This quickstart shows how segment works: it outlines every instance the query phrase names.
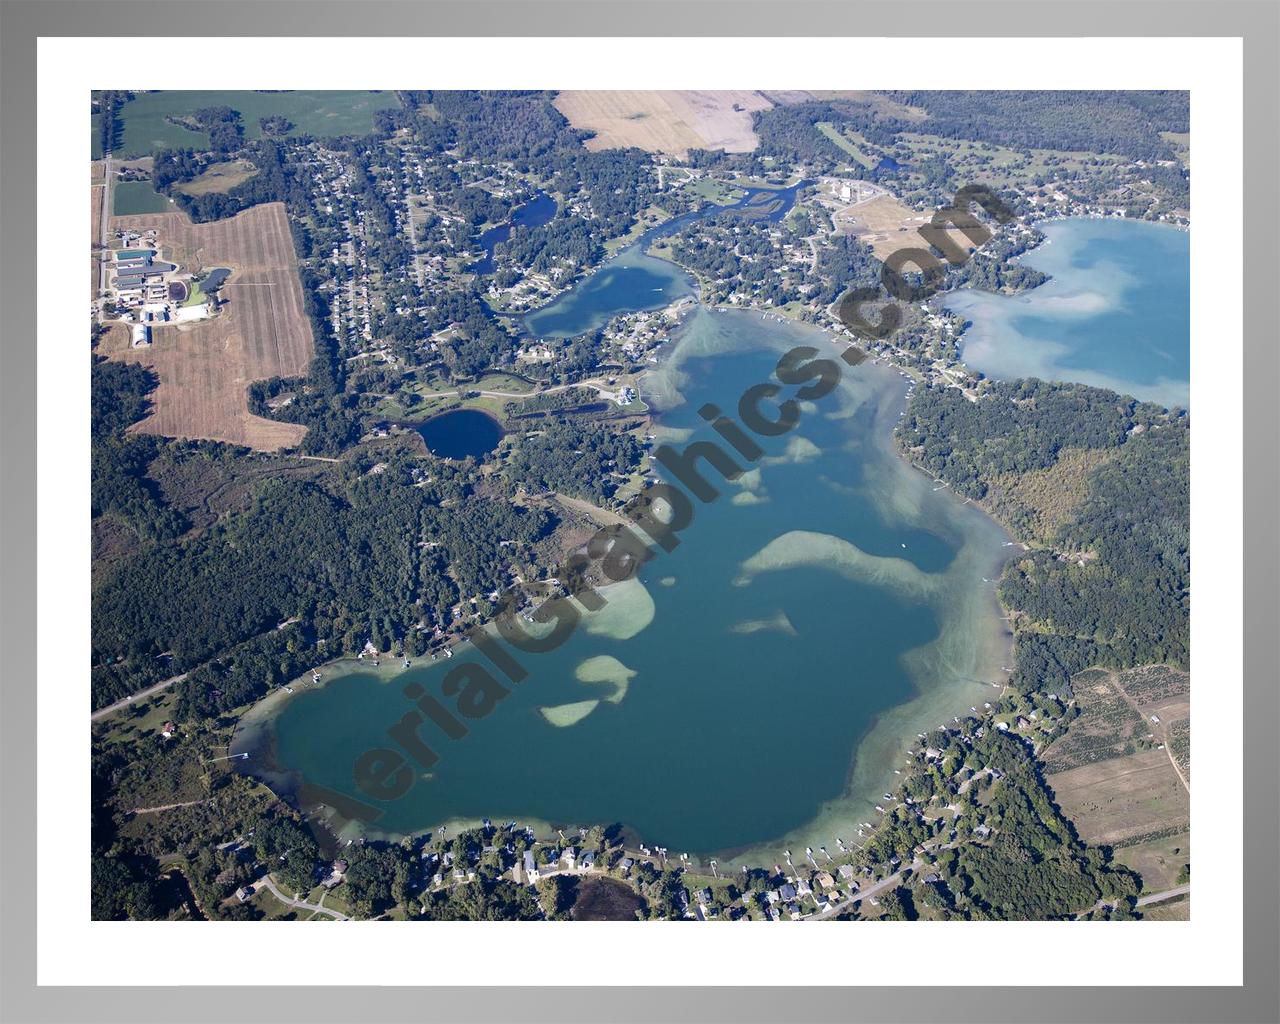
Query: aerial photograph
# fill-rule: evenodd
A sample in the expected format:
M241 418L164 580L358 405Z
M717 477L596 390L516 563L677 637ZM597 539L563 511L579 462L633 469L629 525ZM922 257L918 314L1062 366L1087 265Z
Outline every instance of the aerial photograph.
M138 921L1185 921L1190 919L1190 102L1186 91L94 91L90 98L92 920Z

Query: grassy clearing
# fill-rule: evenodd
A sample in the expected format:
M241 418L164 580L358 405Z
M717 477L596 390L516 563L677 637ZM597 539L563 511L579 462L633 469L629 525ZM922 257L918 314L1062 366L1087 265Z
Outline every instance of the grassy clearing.
M829 122L818 122L816 126L820 132L863 167L868 169L875 165L875 158L867 154L853 139L861 139L860 133L850 131L842 132Z
M208 166L202 174L188 182L173 186L173 190L187 195L196 196L214 193L225 193L255 176L259 172L247 159L216 163Z
M494 371L485 374L473 384L467 387L478 390L492 390L512 393L527 394L535 391L536 387L519 377L502 372Z
M1063 449L1053 467L1020 474L1014 473L997 475L993 481L990 498L994 514L1003 522L1016 524L1017 532L1029 535L1041 544L1051 544L1062 527L1088 495L1090 473L1112 457L1113 453L1103 449Z
M1191 902L1189 896L1183 896L1141 908L1142 917L1147 920L1168 921L1186 921L1190 919Z
M707 177L700 177L683 186L683 191L704 201L708 201L718 205L726 206L738 201L746 195L745 191L731 184Z
M136 739L149 733L158 734L164 723L174 717L176 698L171 691L165 691L147 700L140 702L131 708L127 708L103 720L100 726L103 742L108 745Z
M1177 158L1185 167L1190 167L1190 133L1160 132L1161 136L1174 147Z
M1157 838L1131 846L1122 847L1114 851L1115 860L1139 873L1143 880L1143 893L1163 892L1180 884L1181 873L1190 862L1190 832L1181 832L1171 836Z
M184 306L191 306L198 305L208 300L208 296L203 290L199 282L191 279L188 283L188 293L187 297L182 304Z

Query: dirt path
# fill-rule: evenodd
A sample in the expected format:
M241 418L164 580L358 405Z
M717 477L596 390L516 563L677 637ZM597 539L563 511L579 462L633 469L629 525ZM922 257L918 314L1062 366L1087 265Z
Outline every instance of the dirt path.
M1115 676L1114 687L1137 716L1150 726L1156 726L1153 730L1159 737L1170 764L1186 792L1190 794L1189 782L1184 776L1173 755L1168 728L1168 723L1161 719L1158 726L1150 722L1149 716L1145 715L1119 682L1119 678Z
M152 807L140 808L134 808L129 812L135 815L155 813L178 808L200 805L209 802L211 798L205 798L205 799L161 805Z

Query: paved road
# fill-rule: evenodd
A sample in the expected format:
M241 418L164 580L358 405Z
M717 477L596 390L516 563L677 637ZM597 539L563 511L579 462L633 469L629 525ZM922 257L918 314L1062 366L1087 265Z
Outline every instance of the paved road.
M105 173L104 196L101 217L100 236L104 251L99 254L99 288L104 294L108 286L109 270L110 262L108 258L110 246L110 222L113 199L113 175L112 158L109 153L104 155L103 161Z
M1173 898L1177 896L1186 895L1190 893L1190 884L1186 884L1169 890L1141 897L1136 902L1136 906L1143 906Z
M277 900L286 905L293 908L310 911L327 915L339 921L349 921L349 917L333 909L321 905L293 899L285 895L276 885L268 873L253 884L256 891L257 887L265 887Z
M833 901L823 910L801 919L803 920L821 920L841 911L852 907L858 903L891 888L895 887L900 883L903 869L900 869L879 882L862 889L855 894L838 903ZM911 866L914 871L924 863L916 859Z
M186 678L187 672L176 676L156 684L99 710L92 712L90 721L97 721L125 708L140 700L144 700L168 688L174 684Z
M531 392L508 392L468 388L464 385L460 386L466 391L475 391L482 396L502 398L525 399L567 390L575 387L592 388L602 395L611 396L615 393L610 391L598 381L588 380L580 382L558 385Z

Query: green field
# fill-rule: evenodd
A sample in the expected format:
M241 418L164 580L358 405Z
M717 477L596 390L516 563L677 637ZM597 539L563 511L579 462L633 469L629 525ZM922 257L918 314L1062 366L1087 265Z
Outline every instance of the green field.
M860 134L850 129L843 132L829 122L818 122L816 126L820 132L851 157L864 168L869 168L878 162L877 158L868 154L861 148L865 143Z
M168 211L174 208L166 197L155 192L150 180L117 182L113 191L113 216L124 216Z
M1094 167L1104 168L1123 163L1123 158L1112 154L1036 149L1019 149L968 140L955 140L917 133L903 132L897 136L900 146L906 149L905 159L901 151L896 154L898 160L911 166L934 158L945 160L959 177L966 180L981 180L996 187L1029 187L1038 178L1066 173L1087 173Z
M684 191L701 199L719 205L729 205L741 199L746 193L741 189L727 183L706 177L701 177L684 186Z
M204 292L199 281L193 279L188 282L188 294L186 299L182 303L183 306L194 306L208 301L208 297Z
M241 113L246 139L262 138L259 119L274 115L284 116L294 123L289 135L309 134L317 136L362 135L371 131L375 111L399 107L392 92L348 91L297 91L283 92L176 90L140 93L120 107L119 115L123 123L122 139L115 155L121 157L145 156L163 148L204 147L208 145L207 135L167 122L165 116L186 116L203 107L229 106ZM99 151L97 134L94 130L93 152Z

